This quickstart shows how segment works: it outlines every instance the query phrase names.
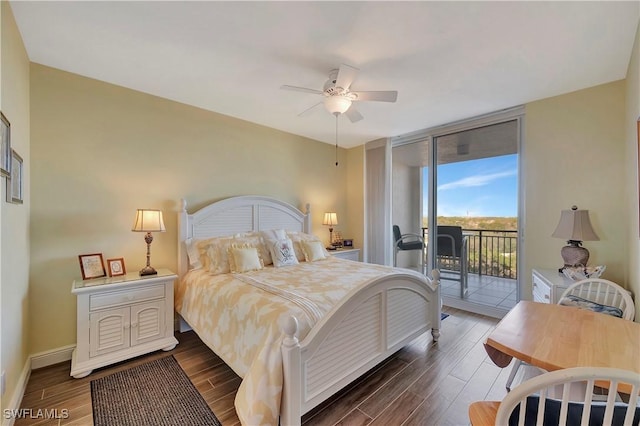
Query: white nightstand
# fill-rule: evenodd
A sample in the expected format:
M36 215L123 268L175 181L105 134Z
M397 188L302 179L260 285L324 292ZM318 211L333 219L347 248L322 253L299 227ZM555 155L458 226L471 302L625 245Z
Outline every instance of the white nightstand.
M556 269L532 269L532 278L533 300L537 302L546 303L558 303L560 297L566 288L575 282L561 273Z
M352 248L348 249L338 249L328 252L332 255L339 258L344 259L356 261L360 261L360 249L356 248Z
M94 369L160 349L167 351L173 349L178 342L174 336L173 314L174 310L173 285L177 277L171 270L159 269L157 275L140 277L137 272L116 277L74 281L71 292L77 296L77 345L72 355L71 376L79 378L89 375Z

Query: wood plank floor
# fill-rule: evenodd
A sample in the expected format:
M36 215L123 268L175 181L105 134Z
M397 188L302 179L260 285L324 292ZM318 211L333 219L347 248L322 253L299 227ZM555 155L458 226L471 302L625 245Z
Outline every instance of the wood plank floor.
M507 394L504 387L510 368L500 369L487 358L482 343L499 320L449 308L444 308L451 316L442 322L442 333L438 344L433 344L430 333L426 333L392 356L327 402L304 416L303 423L308 426L325 425L468 425L468 407L471 402L485 399L500 400ZM57 410L58 415L68 409L68 417L56 419L18 419L14 425L92 425L90 381L172 353L223 425L239 425L233 401L241 379L203 344L193 332L175 334L180 344L170 352L157 352L95 371L86 378L74 379L69 376L70 361L32 371L21 407L36 415L38 410Z

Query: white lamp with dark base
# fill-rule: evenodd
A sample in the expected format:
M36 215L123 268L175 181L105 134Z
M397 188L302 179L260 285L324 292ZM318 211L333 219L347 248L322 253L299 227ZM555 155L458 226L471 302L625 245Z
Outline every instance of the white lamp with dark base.
M585 248L581 246L583 241L598 241L599 239L594 230L590 222L588 210L578 210L578 207L574 205L570 210L562 210L560 220L552 236L558 238L562 238L566 240L568 245L561 248L561 255L564 261L564 266L558 270L561 272L566 268L580 266L586 267L589 259L589 251Z

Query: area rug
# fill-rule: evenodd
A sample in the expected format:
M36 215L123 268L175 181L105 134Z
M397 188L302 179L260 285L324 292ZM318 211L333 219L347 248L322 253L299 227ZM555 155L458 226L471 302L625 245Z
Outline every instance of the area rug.
M139 426L186 426L222 426L219 421L198 392L173 356L169 356L91 381L91 391L94 426L134 425Z

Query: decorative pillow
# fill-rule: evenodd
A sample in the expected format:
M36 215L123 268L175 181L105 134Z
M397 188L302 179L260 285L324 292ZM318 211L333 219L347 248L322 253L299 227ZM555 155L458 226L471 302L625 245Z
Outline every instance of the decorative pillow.
M265 240L263 237L261 232L247 232L249 233L237 234L234 237L236 241L239 245L246 244L255 247L258 251L258 255L262 260L264 265L268 265L272 264L271 256L269 250L265 244Z
M228 252L230 271L233 273L241 273L254 270L259 270L264 267L263 263L259 256L258 249L249 245L233 245L228 249L229 253Z
M310 262L326 259L326 255L324 247L320 241L301 241L300 243L305 257L305 261Z
M287 231L287 237L291 239L293 243L296 256L299 262L305 261L305 255L301 243L303 241L315 241L322 242L316 235L308 234L303 232L291 231Z
M617 317L622 318L623 316L623 311L616 307L601 304L569 294L561 299L559 302L560 305L569 306L573 306L582 309L584 309Z
M299 263L294 251L293 244L290 239L286 238L287 239L275 240L268 240L268 245L274 266L279 267L285 266L294 265Z
M228 237L215 237L208 240L208 244L206 246L206 255L209 264L208 267L209 272L215 274L230 273L228 249L233 243L237 243L233 236Z

